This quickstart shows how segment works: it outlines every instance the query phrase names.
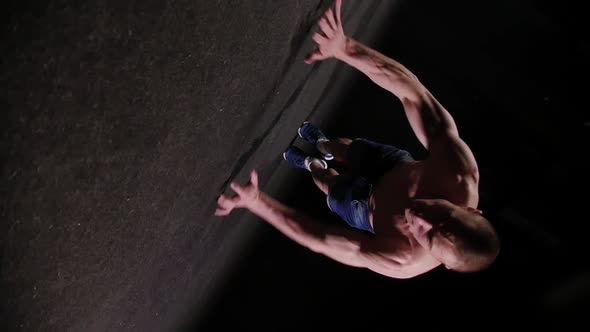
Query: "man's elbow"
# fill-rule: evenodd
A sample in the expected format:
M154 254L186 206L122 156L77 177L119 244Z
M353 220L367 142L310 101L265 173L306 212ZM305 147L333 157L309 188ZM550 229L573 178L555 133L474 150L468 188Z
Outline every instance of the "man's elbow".
M418 81L403 77L404 78L393 78L388 81L386 89L396 95L399 99L408 103L408 102L413 104L412 108L419 109L421 105L425 102L425 89Z

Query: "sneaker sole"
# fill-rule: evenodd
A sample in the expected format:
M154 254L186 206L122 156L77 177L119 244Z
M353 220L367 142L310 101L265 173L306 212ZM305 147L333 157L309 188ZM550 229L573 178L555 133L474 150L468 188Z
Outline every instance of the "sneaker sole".
M301 133L301 128L306 124L310 122L306 121L302 123L298 129L298 133L299 137L303 138L302 134Z
M321 161L323 167L325 168L323 169L327 169L328 167L327 163L323 160L320 160L320 163ZM288 161L286 157L286 152L282 152L284 153L282 155L284 160L287 161Z

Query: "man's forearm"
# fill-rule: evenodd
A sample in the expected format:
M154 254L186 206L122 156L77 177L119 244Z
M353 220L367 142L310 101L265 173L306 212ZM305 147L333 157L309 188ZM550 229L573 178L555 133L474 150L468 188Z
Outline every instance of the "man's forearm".
M383 88L392 92L401 99L409 92L418 92L423 87L416 76L400 63L357 41L351 38L347 38L346 45L344 52L335 57L360 71L369 77L374 82ZM392 82L403 80L406 86L409 83L415 91L404 91L408 88L393 84Z
M316 252L323 240L323 238L318 223L302 213L279 202L262 192L261 192L257 201L248 209L253 213L269 223L285 235L300 244Z
M346 229L345 227L324 225L293 209L275 200L264 193L260 193L259 197L256 202L249 207L249 210L256 215L269 223L285 235L301 245L313 251L324 255L341 263L352 266L359 267L366 267L367 261L361 253L362 243L368 240L366 235L356 231Z
M405 113L414 133L427 150L433 137L442 132L456 132L456 126L451 116L414 75L404 66L398 62L348 37L346 44L345 51L339 54L336 58L352 66L367 75L373 82L397 96L403 104Z

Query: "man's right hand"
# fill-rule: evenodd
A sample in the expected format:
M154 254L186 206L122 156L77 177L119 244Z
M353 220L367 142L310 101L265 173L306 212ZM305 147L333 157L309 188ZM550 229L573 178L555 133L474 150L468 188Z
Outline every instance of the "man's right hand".
M320 27L324 35L316 32L312 38L318 45L315 51L308 55L305 60L305 63L310 64L316 61L321 61L333 57L337 57L345 52L346 42L347 38L344 34L342 25L341 14L341 0L336 0L335 13L331 8L327 10L324 16L319 21Z

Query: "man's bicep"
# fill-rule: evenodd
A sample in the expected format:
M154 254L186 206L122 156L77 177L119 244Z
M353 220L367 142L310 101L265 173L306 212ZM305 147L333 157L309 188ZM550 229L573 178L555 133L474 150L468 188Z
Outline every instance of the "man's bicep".
M450 113L425 89L420 95L404 97L401 101L408 120L416 136L426 149L430 150L430 146L434 138L442 133L454 133L458 135L456 125L454 120Z
M326 233L325 240L320 247L311 248L316 252L320 253L340 263L354 267L365 268L377 273L390 277L403 279L415 276L406 267L412 263L412 252L405 250L401 250L395 253L391 251L390 246L387 256L380 251L379 246L372 235L344 227L338 227L332 228Z
M362 252L369 246L372 240L372 236L363 232L350 229L344 226L326 226L323 230L323 235L321 241L318 241L314 246L309 248L314 252L322 254L341 263L352 266L366 268L367 264Z
M375 240L374 236L345 227L336 227L327 233L325 239L325 246L316 251L325 255L341 263L355 267L366 268L379 273L389 275L403 275L403 265L410 261L411 255L409 252L389 253L386 258L380 251L379 247Z
M433 138L430 151L431 157L432 158L443 161L449 166L450 170L458 175L471 176L478 178L479 174L477 163L473 154L473 153L466 143L461 139L455 131L449 131L447 132L443 132Z

